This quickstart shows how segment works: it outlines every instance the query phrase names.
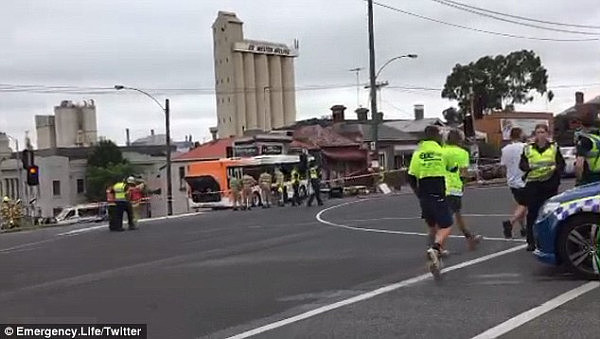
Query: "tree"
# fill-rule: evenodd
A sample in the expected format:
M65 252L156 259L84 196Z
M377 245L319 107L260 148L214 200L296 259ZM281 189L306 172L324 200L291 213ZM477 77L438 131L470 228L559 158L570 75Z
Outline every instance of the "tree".
M494 57L486 56L466 65L457 64L447 78L441 96L449 99L458 101L459 108L463 111L470 111L472 98L475 118L480 119L484 113L493 110L502 110L507 105L525 104L534 100L532 90L542 95L546 94L549 101L553 100L554 94L547 90L548 71L542 66L540 58L532 51L522 50L513 52L507 55L498 55ZM471 99L471 88L473 95Z
M88 166L86 174L87 187L86 188L86 195L89 200L94 201L104 201L106 196L105 193L107 187L111 186L116 182L124 179L137 173L136 169L133 165L123 158L122 154L117 145L110 141L102 141L95 146L88 158Z

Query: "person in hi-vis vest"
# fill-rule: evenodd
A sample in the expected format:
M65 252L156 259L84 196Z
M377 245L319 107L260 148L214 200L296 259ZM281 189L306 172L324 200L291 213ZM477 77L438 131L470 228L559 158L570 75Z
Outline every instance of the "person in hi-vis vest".
M521 170L525 172L524 176L525 180L526 200L528 209L526 230L527 236L527 251L535 251L535 244L533 230L533 226L540 210L545 201L558 193L561 177L565 167L565 162L563 157L556 142L550 141L549 128L544 124L540 124L535 127L535 134L534 141L528 144L524 147L519 166Z

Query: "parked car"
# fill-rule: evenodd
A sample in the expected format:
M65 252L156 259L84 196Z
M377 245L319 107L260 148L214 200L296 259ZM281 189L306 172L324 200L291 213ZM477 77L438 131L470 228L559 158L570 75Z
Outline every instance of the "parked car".
M537 248L533 254L542 262L553 265L564 265L571 271L577 275L589 279L600 279L600 182L587 185L580 186L557 195L548 200L541 209L537 220L534 226L534 231Z
M57 224L70 224L90 222L97 222L107 220L107 214L106 203L90 203L88 204L82 204L74 206L65 207L61 211L55 218Z
M569 147L560 147L560 150L566 164L565 169L563 176L568 177L574 177L575 175L576 148L571 146Z

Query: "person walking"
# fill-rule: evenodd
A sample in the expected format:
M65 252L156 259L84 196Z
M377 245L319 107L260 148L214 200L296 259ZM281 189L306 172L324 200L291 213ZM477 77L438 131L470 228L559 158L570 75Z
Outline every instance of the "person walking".
M428 261L427 266L435 278L440 278L442 264L441 257L441 252L447 239L452 232L453 218L446 197L446 187L445 183L447 171L456 171L458 168L452 166L442 146L442 137L437 126L429 125L424 130L425 137L419 144L411 159L408 174L408 179L411 187L418 197L422 213L422 217L427 223L433 242L426 252Z
M138 184L133 176L130 176L127 180L127 194L132 208L134 223L137 225L138 220L141 218L141 210L143 195L144 183L142 182Z
M321 176L320 170L313 161L310 165L309 174L310 175L311 193L310 197L307 203L307 206L310 207L314 199L316 198L318 206L322 206L323 204L320 194Z
M456 129L449 130L446 143L443 147L451 165L458 169L453 172L447 171L446 176L446 198L451 212L453 213L455 222L463 234L468 244L469 250L475 250L483 237L472 233L467 226L461 212L462 206L462 199L464 192L464 186L463 179L467 174L468 168L470 164L470 157L469 152L462 147L464 139L460 131Z
M549 139L549 130L547 125L543 124L538 124L535 128L535 138L533 143L529 143L524 147L519 166L521 170L525 172L527 201L527 223L526 227L527 245L527 251L535 251L535 244L533 230L533 226L538 215L539 210L545 202L547 200L558 193L558 189L560 185L560 179L565 167L565 162L559 149L557 144Z
M261 194L262 207L265 208L270 208L272 197L271 193L272 179L272 175L266 171L262 173L261 173L259 177L259 183Z
M521 128L517 127L513 127L510 131L510 136L511 142L502 148L501 165L505 167L506 173L507 184L517 205L510 219L502 222L504 238L511 239L513 235L513 230L516 225L520 225L521 232L521 236L526 237L525 219L527 212L527 205L525 183L523 179L525 174L519 167L522 153L526 144L522 142L524 134Z

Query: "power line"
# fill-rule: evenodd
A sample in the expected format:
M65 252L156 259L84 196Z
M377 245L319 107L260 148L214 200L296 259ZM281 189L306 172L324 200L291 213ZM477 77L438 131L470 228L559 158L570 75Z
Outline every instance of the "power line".
M494 19L499 21L511 23L528 27L557 32L576 34L588 35L595 36L600 36L600 33L592 32L577 31L565 29L554 28L542 26L534 24L507 19L483 12L465 7L462 7L465 5L455 5L454 2L443 0L430 0L442 5L454 8L459 10L486 17Z
M499 15L517 19L534 22L567 27L585 28L594 29L600 29L600 26L588 25L572 24L543 20L510 14L497 11L490 10L465 4L460 2L449 0L445 0L445 2L451 3L455 5L472 9L480 11Z
M536 37L524 36L506 33L499 32L480 29L451 23L428 17L410 12L385 4L377 2L374 2L375 5L394 11L425 20L449 26L492 35L513 38L533 40L542 41L565 42L582 42L599 41L600 38L569 39L542 38Z

